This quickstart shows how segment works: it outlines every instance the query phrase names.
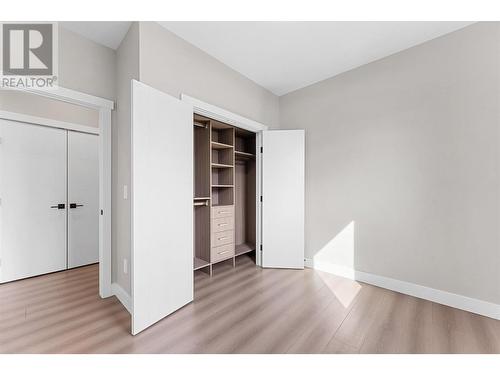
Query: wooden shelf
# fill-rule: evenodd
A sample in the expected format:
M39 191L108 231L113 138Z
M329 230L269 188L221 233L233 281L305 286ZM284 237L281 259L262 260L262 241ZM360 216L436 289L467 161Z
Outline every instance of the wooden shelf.
M234 168L234 166L233 165L225 164L216 163L212 163L212 168Z
M238 256L243 254L248 253L255 250L255 245L247 243L243 243L235 246L235 256Z
M192 199L197 200L209 200L212 198L208 197L195 197Z
M233 185L223 185L219 184L217 185L212 185L212 188L232 188L235 186Z
M219 150L222 149L226 149L233 148L233 146L228 144L221 143L213 141L211 142L212 148L213 149Z
M204 260L196 257L194 257L194 263L193 261L194 267L193 269L196 270L206 267L210 265L210 262Z

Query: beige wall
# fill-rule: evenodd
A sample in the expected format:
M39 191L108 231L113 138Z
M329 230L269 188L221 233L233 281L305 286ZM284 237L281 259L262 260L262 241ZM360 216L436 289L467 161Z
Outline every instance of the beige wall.
M495 303L500 303L500 79L500 23L479 23L279 98L282 128L306 128L306 256L320 261L343 266L353 266L358 270L406 281Z
M59 27L59 85L63 87L83 92L89 94L113 100L115 99L115 74L116 52L109 48L101 45L63 28Z
M118 284L126 291L130 293L130 217L131 211L130 200L123 199L123 186L127 185L130 190L131 168L130 148L131 142L131 124L130 120L131 100L131 80L139 78L139 28L137 23L133 23L117 51L116 80L116 95L117 101L115 121L113 122L112 137L113 152L112 157L113 162L112 189L113 198L112 203L112 280ZM124 274L123 265L123 259L128 259L128 273Z
M18 91L0 90L0 110L14 112L66 122L94 127L98 127L99 116L98 111L67 103L31 94Z
M61 27L59 27L59 70L58 77L60 86L90 94L114 100L115 96L115 51L91 41ZM34 95L18 92L1 90L0 95L0 110L15 112L52 119L90 126L98 127L98 112L78 106Z

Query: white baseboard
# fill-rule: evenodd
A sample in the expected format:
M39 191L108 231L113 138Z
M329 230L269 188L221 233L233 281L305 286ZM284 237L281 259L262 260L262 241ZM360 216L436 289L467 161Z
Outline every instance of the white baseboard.
M394 291L441 304L500 320L500 305L489 302L468 297L408 282L377 275L356 270L352 268L325 262L318 261L314 262L313 259L305 258L305 267L312 268L339 276L373 285Z
M118 299L127 310L130 314L131 312L131 298L129 294L118 284L116 283L112 283L111 286L112 292Z

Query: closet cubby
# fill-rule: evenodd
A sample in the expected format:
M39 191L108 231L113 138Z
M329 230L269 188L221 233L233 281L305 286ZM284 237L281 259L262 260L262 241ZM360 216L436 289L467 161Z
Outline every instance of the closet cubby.
M220 168L212 166L212 186L220 186L218 185L233 186L234 184L234 167Z
M212 206L219 206L234 205L234 191L232 186L222 185L214 185L212 188Z
M235 152L235 156L241 158L250 157L255 156L256 148L255 137L255 133L250 132L242 129L235 129L235 142L234 146Z
M231 126L211 119L211 141L215 143L219 147L230 146L234 146L234 128Z

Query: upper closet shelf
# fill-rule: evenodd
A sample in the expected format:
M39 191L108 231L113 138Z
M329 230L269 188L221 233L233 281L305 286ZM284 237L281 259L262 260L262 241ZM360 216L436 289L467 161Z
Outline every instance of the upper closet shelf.
M233 146L228 144L221 143L219 142L213 141L211 142L212 146L212 149L217 149L215 150L224 149L233 148Z

